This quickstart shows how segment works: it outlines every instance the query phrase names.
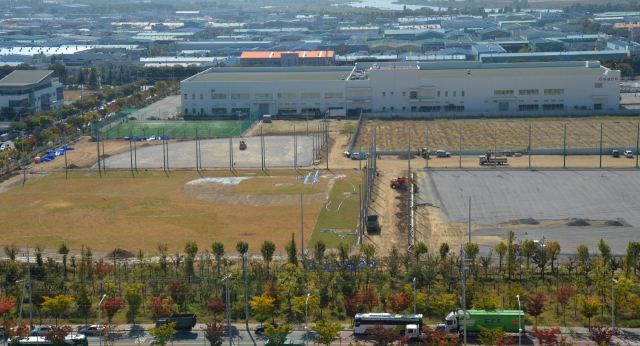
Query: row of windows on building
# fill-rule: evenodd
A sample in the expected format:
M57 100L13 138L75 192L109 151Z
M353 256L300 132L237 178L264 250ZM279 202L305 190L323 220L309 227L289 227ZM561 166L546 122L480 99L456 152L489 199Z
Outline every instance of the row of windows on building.
M274 93L253 93L253 99L258 100L269 100L274 99ZM344 92L328 92L324 94L324 98L327 99L344 98ZM251 93L230 93L230 99L251 99ZM277 99L298 99L298 93L277 93ZM321 98L321 93L300 93L300 99L317 99ZM211 99L227 99L227 93L211 93ZM192 100L196 100L196 94L194 93L190 95ZM204 94L200 93L199 96L202 101L204 98ZM188 100L188 94L184 94L184 99Z
M540 89L523 89L518 91L518 96L534 96L540 94ZM543 89L543 95L564 95L564 89ZM513 96L516 92L513 90L494 90L494 96Z
M237 115L239 111L241 115L250 115L250 108L231 108L231 112L229 114L227 108L212 108L210 113L207 113L204 108L200 108L199 112L196 108L184 108L184 115L196 115L200 116L207 115L229 115L227 114ZM291 107L284 107L278 108L277 115L292 115L299 114L297 108ZM302 107L300 113L301 114L311 114L316 115L321 114L321 108L317 107ZM324 111L331 109L344 109L341 107L326 107Z

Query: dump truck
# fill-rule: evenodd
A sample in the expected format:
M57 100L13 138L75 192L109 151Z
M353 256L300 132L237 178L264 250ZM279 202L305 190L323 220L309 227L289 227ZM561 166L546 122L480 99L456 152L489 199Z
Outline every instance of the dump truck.
M240 150L244 150L248 147L247 146L246 142L242 140L243 141L240 141L239 148Z
M191 331L196 324L196 314L172 314L168 317L158 319L157 326L158 327L165 324L171 323L175 323L174 329L180 331Z
M373 214L367 216L366 222L367 232L376 232L380 230L379 219L379 215Z
M489 152L485 155L480 155L479 158L479 165L483 165L488 164L492 165L497 164L499 165L506 164L508 160L507 158L498 158L494 152Z
M398 177L395 179L391 179L390 183L390 187L393 189L401 188L403 189L407 187L407 183L409 179L410 178L404 177ZM412 179L410 179L412 185L413 183L414 187L414 191L416 191L417 193L418 187Z
M524 312L516 310L497 310L493 311L485 310L466 310L466 331L469 333L479 333L481 326L488 329L492 329L500 327L506 332L518 332L520 328L524 333ZM448 332L463 332L465 328L465 320L463 310L459 310L449 313L445 318L445 323L436 325L438 329Z

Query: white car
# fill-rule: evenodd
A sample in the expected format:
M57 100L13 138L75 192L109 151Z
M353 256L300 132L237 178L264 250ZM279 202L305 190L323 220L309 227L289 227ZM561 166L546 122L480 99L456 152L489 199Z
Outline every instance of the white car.
M624 156L628 158L633 158L633 152L629 150L627 150L624 152Z

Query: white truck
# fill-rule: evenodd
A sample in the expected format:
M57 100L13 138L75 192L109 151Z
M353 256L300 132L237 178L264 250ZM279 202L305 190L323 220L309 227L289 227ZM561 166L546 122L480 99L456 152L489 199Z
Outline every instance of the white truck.
M444 150L437 150L436 152L436 156L439 157L450 157L451 155L450 153Z
M479 158L479 165L483 165L487 164L492 165L496 164L500 165L505 164L508 162L507 158L500 158L496 157L496 155L492 153L488 153L485 155L480 155Z
M330 117L328 118L335 117L346 117L346 110L344 109L331 109L326 111L326 117Z

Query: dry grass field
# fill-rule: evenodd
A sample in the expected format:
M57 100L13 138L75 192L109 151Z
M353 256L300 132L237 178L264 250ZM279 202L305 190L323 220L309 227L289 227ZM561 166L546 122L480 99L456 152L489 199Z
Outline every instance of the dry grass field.
M299 193L310 194L321 192L325 190L329 180L327 179L319 179L319 183L315 184L311 184L313 181L313 174L305 186L303 177L285 177L265 178L247 179L240 182L233 191L234 193L245 194L301 194Z
M203 201L189 197L180 191L184 184L201 177L197 172L173 172L169 178L162 172L140 172L134 180L129 172L110 172L101 180L96 172L69 173L69 180L64 180L64 173L54 173L19 188L15 188L0 194L0 219L3 225L1 232L4 245L14 243L19 246L39 244L47 248L57 248L63 241L76 250L84 244L90 246L95 250L112 250L117 247L131 251L155 249L158 243L167 243L171 252L183 251L186 241L196 241L202 250L210 248L212 241L222 241L231 252L238 240L248 241L251 251L259 249L259 245L266 239L273 241L281 251L293 232L300 233L300 206L241 206ZM305 205L304 212L305 229L312 230L323 204Z
M422 147L426 144L427 125L430 150L442 149L447 150L458 149L460 141L460 133L462 133L462 149L492 149L496 140L498 149L525 149L529 144L529 129L531 129L531 148L563 148L565 124L566 124L566 148L594 148L600 146L600 132L602 123L603 147L612 147L625 146L636 147L639 118L613 118L609 117L604 119L594 118L543 119L480 119L458 120L391 120L363 119L356 147L361 143L363 148L368 148L376 127L378 150L407 150L409 132L411 136L411 148Z

